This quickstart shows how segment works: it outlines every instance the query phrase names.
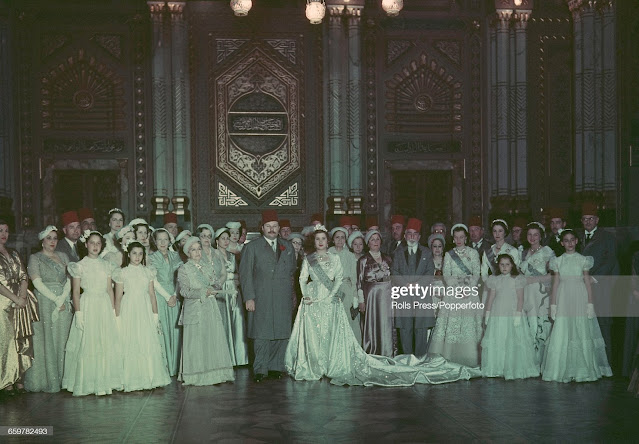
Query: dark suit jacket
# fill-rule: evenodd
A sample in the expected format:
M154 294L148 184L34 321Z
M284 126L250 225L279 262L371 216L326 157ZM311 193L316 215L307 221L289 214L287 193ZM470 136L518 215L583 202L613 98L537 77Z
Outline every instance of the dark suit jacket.
M397 245L397 241L391 236L388 242L384 243L382 247L382 253L384 253L388 255L392 258L396 249L403 246L404 248L406 245L406 240L402 239L399 246Z
M69 262L78 262L80 259L78 255L73 252L73 250L68 243L64 237L58 241L58 243L56 247L56 251L62 252L66 254L69 258ZM78 249L78 246L76 242L76 249Z
M554 252L556 257L558 257L565 252L564 248L557 239L558 235L556 235L551 232L544 240L543 245L545 246L549 246Z
M579 233L579 241L581 245L581 254L585 256L592 256L594 259L594 264L589 273L593 276L614 276L620 273L617 257L616 242L615 236L611 233L606 231L599 226L586 246L585 237L585 233Z
M240 277L243 301L255 300L255 311L247 313L248 325L248 337L255 339L286 339L290 337L291 328L292 306L294 291L293 281L296 269L296 260L294 250L290 242L277 237L277 250L275 255L270 245L263 236L243 246L240 264Z
M483 258L483 253L487 254L493 244L493 243L484 238L479 248L474 248L478 253L481 261ZM472 242L470 242L470 245L472 249Z
M418 244L416 252L416 262L417 266L415 272L410 270L408 264L408 245L400 245L394 253L391 271L394 286L399 285L417 284L426 289L432 281L435 269L431 250ZM430 328L435 326L435 316L426 316L431 313L424 310L418 309L416 310L411 310L413 317L409 316L408 310L400 310L401 316L396 316L396 328ZM426 303L432 303L432 296L430 293L423 299L416 297L400 297L397 301L408 301L412 307L415 300ZM413 318L414 316L414 327L413 326Z

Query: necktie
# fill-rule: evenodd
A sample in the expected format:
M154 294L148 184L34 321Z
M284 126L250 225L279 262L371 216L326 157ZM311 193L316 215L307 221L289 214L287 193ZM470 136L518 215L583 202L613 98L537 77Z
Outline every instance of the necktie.
M276 241L271 241L271 244L273 252L276 253L276 245L277 245Z
M412 246L410 249L409 247L409 255L411 255L411 256L415 254L414 249Z
M586 233L585 245L586 245L590 242L592 235L591 233Z
M472 244L472 248L476 249L478 247L478 243L474 242Z
M75 256L78 257L77 248L76 244L73 244L72 249Z

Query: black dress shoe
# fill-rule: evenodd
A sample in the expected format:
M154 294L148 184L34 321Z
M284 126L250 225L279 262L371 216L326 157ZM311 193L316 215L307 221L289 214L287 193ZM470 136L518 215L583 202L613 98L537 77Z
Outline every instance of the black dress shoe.
M258 383L262 381L265 377L265 375L260 373L256 373L253 378L254 382Z
M273 379L281 379L282 377L282 372L278 371L269 371L268 374L269 377Z

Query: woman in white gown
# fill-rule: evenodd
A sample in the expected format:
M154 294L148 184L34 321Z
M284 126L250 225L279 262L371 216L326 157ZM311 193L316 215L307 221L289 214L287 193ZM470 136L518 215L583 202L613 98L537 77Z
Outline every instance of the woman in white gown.
M90 232L80 238L87 246L88 254L81 261L68 264L68 271L72 278L72 295L75 312L72 326L66 348L62 387L77 396L92 394L100 395L111 394L113 390L120 390L122 386L122 358L120 353L114 306L114 296L111 277L114 269L113 265L98 256L105 244L100 232ZM83 293L79 294L82 287Z
M367 355L362 349L352 332L342 302L342 295L339 291L342 281L343 273L339 257L327 251L328 243L327 230L319 224L314 231L315 252L304 258L300 279L303 296L286 352L285 365L290 375L297 380L317 380L325 376L331 379L331 384L348 385L410 386L419 383L443 383L480 376L480 371L448 362L441 356L417 358L411 355L403 355L393 359L381 356ZM311 282L307 283L310 275Z
M428 353L436 353L453 362L473 367L479 367L481 357L480 344L482 333L482 310L479 306L479 294L476 286L479 279L480 267L479 255L476 250L465 244L468 238L468 231L466 226L462 224L455 224L451 230L455 247L444 255L443 275L447 288L443 301L446 305L439 308L435 327L431 336L431 342ZM455 310L453 303L469 303L474 304L478 309ZM466 289L475 289L475 292L469 292L466 297L459 293Z
M121 353L123 360L123 386L125 392L150 389L167 385L171 382L166 362L162 340L162 332L158 315L158 306L153 283L156 278L156 269L146 267L146 255L144 247L141 243L134 241L127 246L124 267L114 271L113 278L115 285L115 310L121 336Z

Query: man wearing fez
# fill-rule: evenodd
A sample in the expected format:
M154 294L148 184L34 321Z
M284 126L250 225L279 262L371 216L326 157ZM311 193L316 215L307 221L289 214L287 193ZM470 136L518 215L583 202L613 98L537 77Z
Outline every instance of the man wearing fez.
M262 230L263 236L245 245L242 251L240 266L240 277L242 289L242 295L248 314L248 337L253 340L254 358L253 369L255 382L259 382L269 375L279 378L285 370L284 357L291 331L292 303L294 296L294 288L293 283L296 266L295 254L291 243L278 237L280 227L277 214L274 210L265 210L262 214Z
M352 215L350 216L349 216L351 228L349 235L354 231L361 231L360 228L360 217L357 215Z
M76 211L69 211L62 214L61 220L65 236L64 239L59 241L56 247L56 251L64 252L69 258L70 262L77 262L82 258L80 258L77 246L77 242L81 235L82 234L80 220Z
M352 225L352 221L350 217L351 216L343 215L339 218L338 222L338 226L343 228L347 230L349 234L349 235L353 232Z
M470 241L470 246L474 249L479 253L480 258L483 258L483 253L489 251L492 245L491 242L484 238L484 231L482 225L482 219L480 215L471 216L468 226Z
M521 237L523 230L527 225L526 219L518 215L513 221L512 226L510 232L510 238L505 241L515 248L517 248L523 244Z
M166 212L163 217L163 228L167 230L171 234L174 240L178 236L178 221L177 214L170 212Z
M379 226L378 219L376 215L367 215L365 221L366 227L366 231L370 231L375 230L379 231Z
M280 222L280 229L279 236L283 239L289 240L289 237L292 232L290 221L291 220L285 219L281 219Z
M404 228L406 224L406 218L401 215L393 215L391 218L391 238L389 242L381 246L385 251L383 252L393 257L395 250L403 243Z
M310 225L314 227L314 226L319 224L323 224L323 218L322 214L318 213L314 213L311 217Z
M77 213L80 220L82 233L87 230L93 231L97 231L97 225L95 220L94 215L92 210L88 208L80 208Z
M554 252L556 257L558 257L565 252L564 247L560 244L559 231L566 227L566 213L564 209L560 208L549 208L547 213L550 221L550 232L542 244L545 246L549 246Z
M415 218L410 218L407 223L405 233L406 244L399 245L394 253L392 265L393 286L405 287L410 291L410 285L417 285L424 288L428 288L434 274L434 266L433 257L430 249L419 244L422 222ZM415 308L412 302L418 300L424 303L432 303L432 298L430 294L423 299L414 297L400 297L397 301L409 303L409 308L395 310L396 315L395 322L399 332L402 348L404 354L413 354L418 357L423 356L427 353L428 346L429 330L435 326L434 310L424 310Z
M593 256L594 264L588 273L597 281L592 285L595 313L589 313L589 317L599 313L598 320L605 344L608 361L611 362L611 351L612 343L611 339L612 315L611 311L613 304L613 283L611 277L616 276L620 273L616 249L616 240L614 235L598 227L599 219L597 205L591 202L587 202L582 205L582 216L581 220L584 230L583 234L580 234L579 241L581 245L581 254L585 256Z

